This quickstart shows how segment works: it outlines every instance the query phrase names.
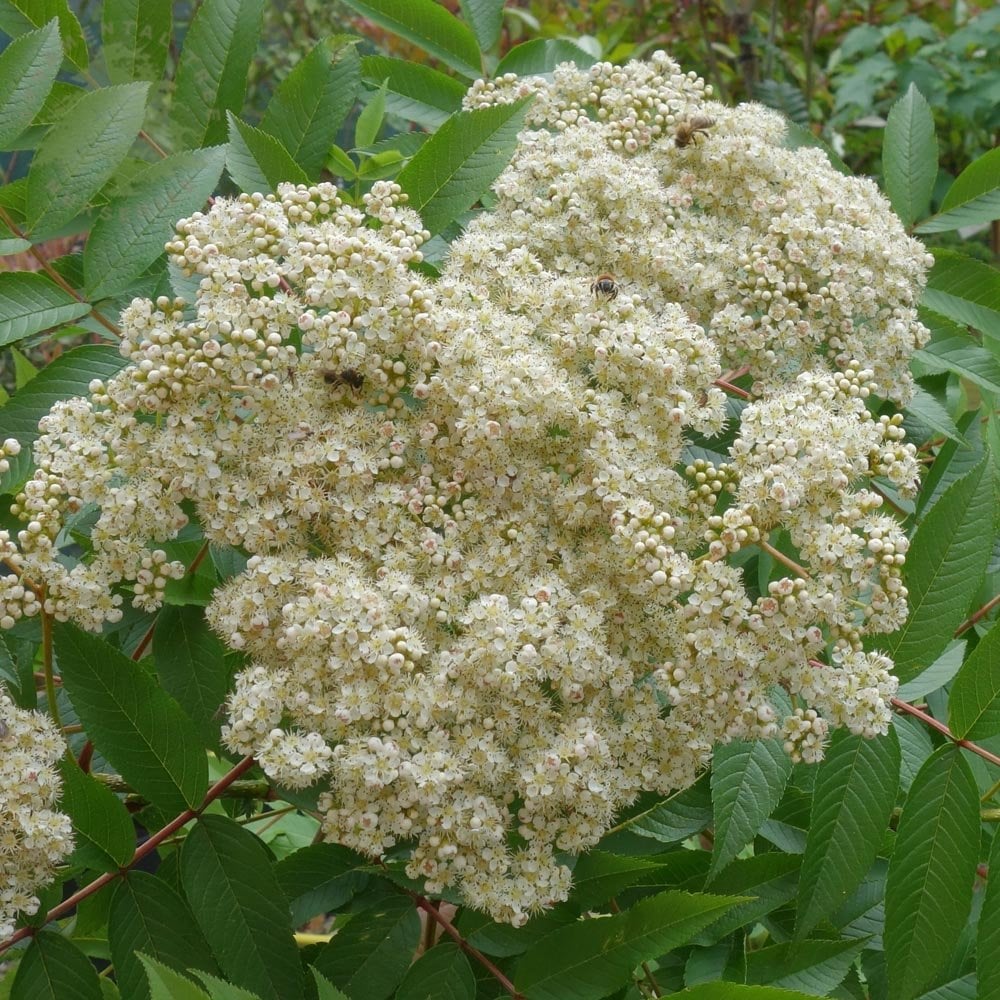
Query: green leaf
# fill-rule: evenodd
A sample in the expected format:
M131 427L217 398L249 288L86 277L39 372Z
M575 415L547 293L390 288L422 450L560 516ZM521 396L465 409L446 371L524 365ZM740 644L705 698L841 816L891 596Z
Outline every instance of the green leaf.
M923 349L915 352L913 359L930 372L951 372L976 384L989 392L1000 394L1000 363L991 353L965 332L964 327L959 327L940 316L941 322L957 329L956 335L933 340ZM922 317L926 323L927 310L921 310Z
M979 844L979 798L975 780L959 749L951 744L939 748L925 763L913 783L902 812L887 877L884 943L887 963L890 1000L910 1000L927 987L951 953L969 916Z
M75 1000L101 1000L101 991L96 970L84 953L67 938L53 931L43 930L34 935L17 968L10 994L12 1000L66 1000L71 997Z
M217 967L207 943L199 930L189 906L176 890L163 878L141 871L131 871L118 883L111 901L108 923L108 938L117 979L124 996L133 1000L150 996L145 968L141 954L175 970L182 971L194 968L217 972Z
M0 345L6 345L37 333L72 321L88 314L91 310L90 304L79 300L55 284L47 275L37 272L7 272L0 272Z
M429 129L436 129L454 113L460 110L466 88L457 80L429 67L403 60L381 56L367 56L360 61L363 80L375 85L386 84L386 111Z
M935 263L928 276L928 283L921 300L921 305L961 324L971 326L988 336L1000 339L1000 272L988 265L957 252L945 250L934 250Z
M801 941L821 920L833 912L857 886L875 859L889 821L898 790L900 766L900 747L895 732L891 730L888 736L870 740L838 730L816 775L806 849L802 864L796 925L796 939Z
M158 675L164 688L178 703L198 728L203 742L208 746L217 743L219 735L219 710L225 700L230 678L225 659L225 648L205 621L202 607L195 606L166 606L160 611L153 640L153 654Z
M957 738L979 740L1000 734L1000 625L994 624L988 633L981 639L960 670L951 688L949 698L949 726Z
M953 632L964 619L971 600L979 588L990 554L990 547L982 545L982 539L993 537L993 518L995 507L994 483L985 457L967 474L950 486L920 524L910 546L905 567L905 581L908 589L910 613L905 626L887 639L889 655L894 659L896 673L903 683L913 679L934 662L951 640Z
M345 0L346 5L380 26L409 41L471 80L481 75L479 47L471 30L434 0Z
M233 983L251 989L267 1000L301 996L305 980L292 933L288 906L277 881L268 852L259 838L227 818L207 814L203 816L185 841L181 856L181 881L190 906L224 973Z
M171 38L172 22L172 0L104 0L102 18L102 50L109 79L114 84L142 80L158 83L163 77Z
M351 1000L345 994L330 983L317 969L310 967L310 971L315 981L317 989L317 1000Z
M474 1000L477 991L476 978L468 959L462 950L453 941L443 941L424 953L409 968L395 995L396 1000Z
M330 147L335 141L342 125L353 106L360 88L360 62L354 44L346 45L333 63L328 44L321 41L297 65L279 86L269 104L260 128L277 139L312 181L318 177Z
M160 963L140 953L139 957L145 969L150 989L151 1000L213 1000L187 977Z
M311 963L336 986L352 997L363 997L367 1000L383 1000L391 995L406 975L420 932L420 923L415 906L407 896L389 896L371 908L360 911L338 932L335 938L314 955Z
M54 125L40 144L28 172L25 219L35 241L45 238L76 218L92 198L111 177L124 159L132 145L142 124L149 85L145 82L103 88L84 94L67 115Z
M334 144L330 148L326 165L326 169L345 180L352 180L358 177L358 168L347 154L338 146Z
M894 104L888 115L883 144L883 168L886 192L894 210L905 226L909 227L926 212L937 174L938 153L933 117L929 105L912 82L905 95Z
M690 787L672 796L628 823L628 828L632 833L667 843L677 843L705 829L712 823L712 803L708 777L706 774Z
M988 996L986 992L977 992L977 978L976 973L970 973L958 979L954 979L947 983L920 996L919 1000L974 1000Z
M597 61L592 55L573 42L567 39L533 39L510 49L497 66L495 73L498 77L508 73L514 73L519 76L550 74L559 63L570 62L581 68L588 68Z
M129 196L113 201L108 213L97 222L90 234L84 255L85 286L89 297L96 300L123 290L163 253L164 242L172 235L176 221L201 209L215 189L225 164L226 147L220 146L175 154L152 165L136 181Z
M57 20L53 19L40 29L25 34L13 40L0 55L0 149L19 137L39 112L54 82L62 61L62 53Z
M249 67L258 43L265 0L204 0L191 22L179 60L171 112L178 148L193 148L224 143L227 137L226 112L238 113L242 109Z
M978 158L965 168L949 189L942 202L938 213L915 228L917 233L936 233L989 222L1000 218L1000 148L994 148Z
M573 872L573 887L571 900L583 910L593 909L604 903L646 875L663 867L655 861L642 858L622 857L601 851L594 850L581 855Z
M340 909L370 881L366 871L370 866L370 861L343 846L332 843L321 843L302 848L282 859L275 867L275 874L285 896L291 903L293 926L299 926L318 914Z
M409 206L420 212L425 227L432 233L439 232L476 202L505 168L516 146L517 135L523 123L530 97L512 104L456 113L426 142L397 177L397 181L409 197Z
M505 0L459 0L462 15L472 28L481 52L486 53L493 51L499 43L502 26Z
M750 986L734 983L706 983L671 995L672 1000L815 1000L815 994L808 994L797 991L767 986Z
M229 127L229 142L226 164L229 174L242 191L249 193L274 191L280 182L286 181L299 184L307 184L309 179L278 139L239 120L231 112L227 112Z
M963 444L967 444L945 407L931 394L917 384L912 398L905 408L905 412L911 415L932 431Z
M55 623L55 647L64 688L87 732L106 758L135 790L166 812L174 814L199 805L207 788L207 762L192 723L144 669L102 639L67 623Z
M367 147L374 143L381 128L385 113L385 102L387 82L383 81L376 92L372 95L356 120L354 141L356 147Z
M978 923L978 933L976 949L979 997L1000 996L1000 876L1000 836L994 836L990 854L988 871L990 876L987 881L985 895Z
M792 769L792 762L777 739L750 741L737 741L718 747L714 754L711 781L715 828L711 875L718 873L755 837L781 799Z
M786 132L783 144L785 148L796 149L804 147L821 149L826 155L832 166L839 172L848 176L852 176L853 172L825 141L814 134L811 130L796 122L786 119Z
M961 667L966 645L965 640L952 640L933 664L912 680L900 686L897 692L897 697L902 700L912 702L920 700L947 684L955 677Z
M234 985L209 974L201 972L194 973L210 991L212 1000L261 1000L258 994Z
M75 834L74 863L100 871L117 871L131 862L135 848L135 831L132 821L121 800L109 789L92 775L83 773L76 764L63 760L60 766L63 782L62 808L71 818Z
M667 891L641 901L627 911L607 918L585 920L557 929L524 955L518 964L515 979L516 987L533 1000L564 1000L568 997L602 997L627 983L634 968L642 962L656 958L688 941L703 928L730 908L745 900L741 898Z
M926 760L931 754L934 748L926 727L910 715L894 715L893 720L893 727L900 742L901 756L900 787L903 792L908 793L914 779Z
M746 977L751 983L768 984L787 989L801 989L815 996L827 996L845 977L849 969L865 946L865 940L815 940L773 945L750 953L746 961Z
M78 69L86 71L88 64L87 43L80 23L70 7L68 0L3 0L3 23L0 28L11 36L20 36L26 31L46 25L54 18L58 19L63 52L67 60Z
M116 348L102 345L86 345L65 353L57 358L20 390L10 402L0 410L0 440L15 437L22 445L21 454L9 459L10 469L0 477L0 492L11 492L12 487L24 481L32 464L31 445L39 436L38 423L56 401L87 394L89 384L94 378L108 379L129 363Z

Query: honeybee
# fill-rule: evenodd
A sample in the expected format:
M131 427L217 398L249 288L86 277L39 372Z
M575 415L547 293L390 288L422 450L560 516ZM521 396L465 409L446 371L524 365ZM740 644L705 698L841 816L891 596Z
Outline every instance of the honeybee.
M677 148L685 148L696 139L697 135L707 135L709 130L715 123L714 119L706 115L697 114L688 119L679 122L676 127L674 140Z
M591 284L590 287L591 292L598 298L608 301L613 300L618 296L619 288L613 275L607 273L599 275Z
M327 384L335 387L342 386L347 386L356 391L361 389L364 382L364 375L354 368L347 368L339 371L333 370L325 370L323 373L323 379Z

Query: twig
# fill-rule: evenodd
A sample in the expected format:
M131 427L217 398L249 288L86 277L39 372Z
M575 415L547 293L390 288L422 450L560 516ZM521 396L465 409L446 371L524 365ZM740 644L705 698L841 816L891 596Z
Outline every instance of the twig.
M941 733L958 746L967 750L1000 767L1000 757L971 741L955 737L948 727L913 705L894 697L891 701L892 706L902 713L910 714Z
M959 638L962 634L970 629L1000 603L1000 594L997 594L958 627L954 633L954 638Z

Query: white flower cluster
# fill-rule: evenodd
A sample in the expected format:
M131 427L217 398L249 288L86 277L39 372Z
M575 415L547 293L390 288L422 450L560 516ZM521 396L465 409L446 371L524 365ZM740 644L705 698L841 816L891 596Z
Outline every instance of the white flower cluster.
M819 759L828 724L884 733L894 684L886 658L861 651L863 637L899 627L907 610L900 575L907 539L870 482L877 475L905 495L916 489L917 463L896 419L871 417L870 397L907 398L907 358L926 335L913 311L928 261L868 181L839 176L818 151L783 149L781 119L761 107L726 108L707 102L707 87L659 53L649 63L557 70L551 82L505 80L472 88L470 107L537 94L513 161L495 185L497 204L457 241L436 281L419 266L427 235L396 184L377 182L361 209L344 204L330 183L220 201L182 223L168 249L175 266L201 278L196 303L135 301L123 316L128 367L85 399L56 405L36 447L37 472L16 502L25 529L0 554L17 572L0 582L0 600L9 621L39 609L27 580L46 583L45 607L92 629L115 617L126 585L140 607L154 607L178 567L152 546L169 541L193 512L209 541L241 547L248 567L218 590L207 612L214 629L251 664L238 676L223 736L232 750L255 755L275 782L298 788L319 782L324 835L375 856L403 849L431 893L456 883L470 903L513 924L568 894L571 875L556 853L589 849L643 789L668 794L693 782L718 741L783 734L793 758ZM90 558L69 570L56 557L69 514L98 507ZM796 697L796 713L783 721L772 696L776 684ZM746 406L730 383L747 373L753 386Z
M40 902L34 892L52 880L54 867L71 852L73 844L70 818L54 809L62 788L57 763L67 747L48 717L39 712L19 709L0 688L0 860L0 941L14 933L14 919L19 912L30 915L37 911Z

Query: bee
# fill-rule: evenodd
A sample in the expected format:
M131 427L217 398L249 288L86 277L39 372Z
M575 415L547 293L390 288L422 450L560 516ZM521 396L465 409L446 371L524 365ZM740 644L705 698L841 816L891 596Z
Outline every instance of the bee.
M590 287L591 292L598 298L608 301L613 300L618 296L619 288L613 275L607 273L599 275L591 284Z
M696 114L689 119L679 122L676 127L674 140L676 148L685 148L694 141L698 135L707 135L709 130L715 123L714 119L706 115Z
M364 382L364 375L354 368L346 368L340 371L332 370L327 370L323 371L323 379L327 384L335 387L342 386L347 386L356 391L360 390Z

